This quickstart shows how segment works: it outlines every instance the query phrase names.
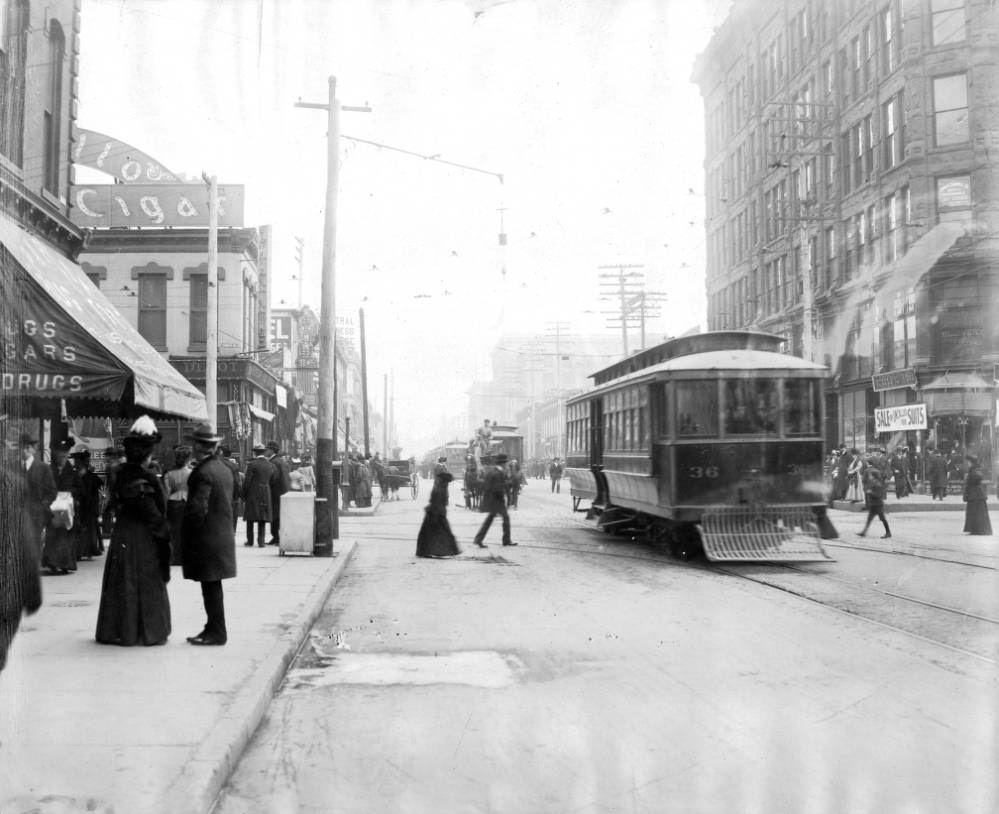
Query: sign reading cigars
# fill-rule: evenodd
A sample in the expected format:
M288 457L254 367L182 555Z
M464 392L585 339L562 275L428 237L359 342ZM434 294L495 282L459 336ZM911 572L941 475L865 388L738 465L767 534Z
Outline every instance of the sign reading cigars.
M882 408L875 408L875 432L887 432L923 429L928 428L926 404L908 404L894 407Z
M84 228L135 227L209 227L208 189L203 183L175 184L151 184L78 185L71 187L70 194L72 205L70 215L73 223ZM243 223L244 185L219 185L218 223L219 227L241 227Z

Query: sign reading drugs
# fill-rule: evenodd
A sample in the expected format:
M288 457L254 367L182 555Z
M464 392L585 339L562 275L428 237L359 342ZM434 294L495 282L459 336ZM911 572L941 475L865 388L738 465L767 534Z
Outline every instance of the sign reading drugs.
M920 403L884 408L875 408L875 432L890 432L923 429L928 428L926 405Z
M89 228L127 227L207 227L209 222L208 190L204 184L116 184L112 185L79 185L71 187L71 220L78 226ZM219 185L218 223L219 227L242 227L243 221L244 185Z

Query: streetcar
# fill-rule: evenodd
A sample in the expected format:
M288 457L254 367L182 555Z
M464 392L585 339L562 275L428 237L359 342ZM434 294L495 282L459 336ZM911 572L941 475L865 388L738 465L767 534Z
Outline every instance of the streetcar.
M642 533L681 559L702 554L711 560L811 561L831 559L820 542L838 536L826 512L823 485L823 395L826 367L779 351L784 338L754 331L717 331L676 338L621 360L593 374L594 388L567 401L567 468L574 511L590 500L587 516L606 532Z

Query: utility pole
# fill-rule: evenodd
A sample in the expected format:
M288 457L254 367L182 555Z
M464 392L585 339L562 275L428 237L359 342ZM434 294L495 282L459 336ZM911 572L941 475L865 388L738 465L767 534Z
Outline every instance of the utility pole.
M217 378L218 356L218 312L217 293L218 271L218 189L216 176L207 177L203 172L203 178L209 189L209 240L207 265L206 300L206 400L209 426L214 434L217 429L217 403L218 389Z
M653 316L658 316L661 312L657 310L659 304L665 301L666 295L662 292L647 292L643 290L630 299L627 305L629 315L637 310L639 314L641 344L640 350L646 349L646 317L649 310L654 310Z
M389 419L388 412L388 375L386 372L383 376L383 451L386 463L390 456L388 449L388 423Z
M359 312L360 346L361 360L362 400L364 452L365 456L370 455L369 418L368 401L367 374L366 359L366 340L364 314L364 309L360 307Z
M319 363L317 441L316 447L317 479L316 520L314 553L318 556L333 556L333 540L338 539L338 497L333 475L333 463L337 456L337 422L335 344L336 322L335 295L336 206L337 202L339 163L338 159L340 102L336 97L336 77L331 75L328 79L328 101L324 103L296 102L296 107L322 109L327 112L327 180L323 247L319 344ZM370 112L370 108L343 107L347 111Z
M303 273L304 251L304 239L299 236L294 237L296 245L295 248L295 253L298 266L298 307L300 311L303 306Z
M554 331L555 347L555 387L556 409L556 436L555 453L557 457L564 457L564 452L562 448L563 430L564 425L562 412L564 400L561 391L561 377L560 373L561 353L561 341L562 331L568 328L568 322L548 322L549 330Z
M634 283L626 282L632 280L641 280L645 275L636 271L625 271L644 268L644 264L613 264L599 266L598 269L602 271L616 270L617 274L605 273L598 275L603 282L599 284L609 289L604 294L609 294L615 286L620 304L620 316L624 356L628 357L628 328L629 310L626 299L640 292L633 287Z

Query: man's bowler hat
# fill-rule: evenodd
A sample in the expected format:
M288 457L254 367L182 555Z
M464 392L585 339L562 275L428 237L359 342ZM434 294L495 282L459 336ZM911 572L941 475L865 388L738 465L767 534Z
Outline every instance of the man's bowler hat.
M204 423L196 427L189 437L197 443L206 444L215 444L222 440L222 436L217 435L211 428L209 424Z
M266 449L276 452L280 452L280 446L278 442L273 440L267 442Z

